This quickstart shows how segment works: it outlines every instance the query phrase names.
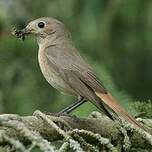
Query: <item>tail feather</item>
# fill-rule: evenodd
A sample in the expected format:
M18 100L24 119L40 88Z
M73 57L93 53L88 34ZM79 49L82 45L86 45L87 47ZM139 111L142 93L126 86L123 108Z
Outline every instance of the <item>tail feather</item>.
M138 121L128 114L126 110L108 93L107 94L103 93L100 93L96 92L96 95L109 107L120 116L122 117L127 121L137 127L142 129L147 132L151 132L148 130L149 129L145 127L138 122Z

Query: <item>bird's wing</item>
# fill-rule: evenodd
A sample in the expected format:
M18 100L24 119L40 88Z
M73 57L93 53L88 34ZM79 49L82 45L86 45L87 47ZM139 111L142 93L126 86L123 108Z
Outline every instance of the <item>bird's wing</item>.
M96 76L89 65L88 65L80 55L75 49L76 48L62 48L64 50L58 50L61 48L54 47L48 47L45 51L47 57L52 67L53 65L55 68L61 76L68 84L76 89L80 89L82 93L83 89L81 88L75 88L78 84L80 87L80 83L81 83L86 86L95 91L102 92L100 93L105 93L107 92L105 88L103 86L101 82Z

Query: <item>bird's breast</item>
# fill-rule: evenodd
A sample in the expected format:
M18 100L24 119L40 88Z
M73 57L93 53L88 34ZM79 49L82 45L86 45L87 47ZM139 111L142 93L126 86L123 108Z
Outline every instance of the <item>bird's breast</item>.
M44 50L39 49L38 58L39 63L41 71L48 83L61 92L65 94L68 94L75 95L75 93L71 87L66 83L65 82L61 77L59 74L59 73L56 72L50 64L48 64L48 59L45 54L46 53L42 51Z

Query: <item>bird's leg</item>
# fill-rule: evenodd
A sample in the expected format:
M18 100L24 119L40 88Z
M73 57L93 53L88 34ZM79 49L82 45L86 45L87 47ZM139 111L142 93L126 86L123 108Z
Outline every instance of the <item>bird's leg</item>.
M78 107L86 102L86 101L83 97L79 97L81 98L78 98L78 100L67 107L59 112L59 114L69 114L70 113Z

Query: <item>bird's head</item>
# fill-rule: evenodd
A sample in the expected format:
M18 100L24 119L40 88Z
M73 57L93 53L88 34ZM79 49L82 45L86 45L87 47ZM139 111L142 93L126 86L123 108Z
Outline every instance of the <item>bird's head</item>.
M17 37L21 37L23 40L25 37L25 35L33 34L34 35L38 38L40 39L44 39L49 36L50 37L55 35L55 37L62 37L60 36L68 37L70 36L69 32L68 32L63 23L53 18L49 17L41 17L43 18L39 18L28 23L26 27L25 28L21 30L17 30L15 34Z

